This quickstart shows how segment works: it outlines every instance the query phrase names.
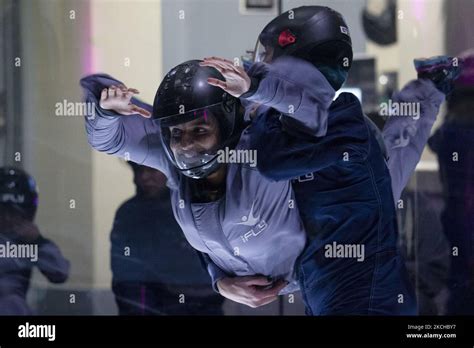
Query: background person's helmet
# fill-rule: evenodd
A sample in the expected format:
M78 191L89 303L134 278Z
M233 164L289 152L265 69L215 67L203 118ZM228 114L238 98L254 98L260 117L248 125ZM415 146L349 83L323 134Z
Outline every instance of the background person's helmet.
M343 75L347 73L351 66L353 57L352 44L348 27L342 15L331 8L320 6L303 6L288 11L280 15L267 24L258 37L254 55L254 62L274 60L283 55L291 55L309 61L317 67L330 67L340 71ZM327 78L337 90L343 82Z
M460 120L470 125L474 125L474 55L474 47L461 53L457 56L459 65L461 67L459 77L454 82L454 88L450 96L447 98L448 110L447 120L453 118Z
M4 205L12 207L20 212L22 216L32 221L34 218L37 210L38 202L38 192L35 180L23 170L11 167L5 167L0 169L0 210L3 204Z
M208 84L207 78L225 79L216 69L209 67L202 67L199 60L192 60L183 63L170 70L163 80L158 89L154 101L152 118L160 122L163 144L169 158L179 171L187 176L197 179L204 178L219 168L221 164L217 162L218 151L226 147L233 148L238 143L243 127L243 116L240 110L239 100L225 92L220 88ZM205 117L213 115L218 121L220 143L213 148L197 154L191 158L182 156L176 159L170 147L171 135L168 127L189 122L200 117Z
M474 88L474 48L470 49L462 52L458 57L462 64L462 68L461 73L459 77L455 82L456 87L461 88L465 87L468 88Z

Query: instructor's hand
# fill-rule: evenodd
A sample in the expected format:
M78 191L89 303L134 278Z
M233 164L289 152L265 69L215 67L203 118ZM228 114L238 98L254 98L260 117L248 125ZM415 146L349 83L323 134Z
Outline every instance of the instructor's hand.
M199 64L202 66L206 66L213 67L221 73L225 79L225 81L213 78L208 79L209 84L219 87L231 95L238 98L249 90L252 81L243 68L244 67L236 66L230 61L222 58L214 57L210 58L204 58L204 61Z
M128 88L123 85L116 86L112 85L108 88L103 89L101 93L100 104L100 108L107 110L112 110L122 115L131 115L138 114L146 118L150 118L152 113L138 106L131 103L131 99L134 95L139 93L139 91L133 88Z
M266 288L273 283L265 277L261 276L244 276L242 277L230 277L221 279L217 282L217 286L221 295L231 300L248 306L254 308L268 304L274 301L278 298L278 293L289 283L284 280L277 280L270 288Z

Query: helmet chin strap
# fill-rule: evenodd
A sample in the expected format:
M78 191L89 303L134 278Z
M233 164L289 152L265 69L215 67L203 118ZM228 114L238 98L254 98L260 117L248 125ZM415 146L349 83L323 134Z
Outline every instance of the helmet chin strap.
M347 70L340 67L331 66L323 64L315 64L316 68L322 73L334 89L335 91L339 90L346 80L347 80L348 72Z

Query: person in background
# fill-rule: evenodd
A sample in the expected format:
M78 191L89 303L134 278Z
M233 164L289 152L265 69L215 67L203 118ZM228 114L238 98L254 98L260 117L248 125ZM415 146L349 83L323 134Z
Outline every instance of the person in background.
M448 282L448 288L450 292L447 309L447 315L474 315L474 309L474 48L460 54L459 58L463 65L463 69L461 75L456 82L454 90L448 101L448 111L444 122L429 140L429 146L437 154L439 165L439 170L445 205L441 217L442 226L451 248L450 253L451 265Z
M173 215L170 198L170 192L166 185L166 176L158 170L127 161L133 170L136 195L124 203L117 211L111 235L111 261L113 277L112 285L120 315L222 315L223 297L213 291L210 278L197 253L187 242Z
M22 170L10 167L0 168L0 315L32 315L33 311L28 306L26 298L33 268L36 265L43 275L52 283L63 283L68 279L70 265L53 242L43 237L34 221L38 203L38 194L35 180Z

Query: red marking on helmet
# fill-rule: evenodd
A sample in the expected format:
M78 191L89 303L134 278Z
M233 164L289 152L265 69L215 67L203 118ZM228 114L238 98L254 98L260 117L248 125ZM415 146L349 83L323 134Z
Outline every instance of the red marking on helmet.
M278 40L278 44L282 47L285 47L296 42L296 37L288 28L280 33Z

